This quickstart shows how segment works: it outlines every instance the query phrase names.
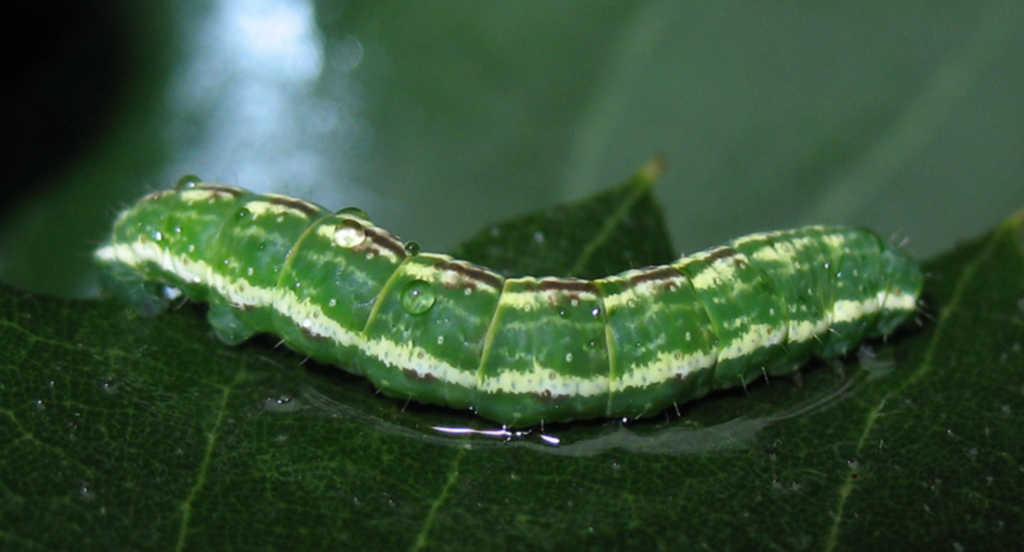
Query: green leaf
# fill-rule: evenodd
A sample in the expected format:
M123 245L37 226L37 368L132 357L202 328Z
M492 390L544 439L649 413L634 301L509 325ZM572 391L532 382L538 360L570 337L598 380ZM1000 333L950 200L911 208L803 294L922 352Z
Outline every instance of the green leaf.
M1024 373L1024 263L1024 211L988 235L926 265L929 280L922 322L841 362L810 365L801 382L777 379L690 403L653 420L580 422L511 435L472 415L379 397L365 381L303 360L265 338L236 349L220 345L192 304L156 318L140 318L110 300L84 301L39 297L5 287L0 290L0 509L0 541L6 549L336 549L340 547L383 549L733 548L876 549L903 538L929 548L961 543L988 550L1017 537L1012 528L1024 520L1015 505L1024 483L1017 458L1024 454L1019 418L1024 409L1020 381ZM552 240L563 267L577 260L561 256L565 244L580 240L572 221L583 213L594 216L593 202L560 208L568 241ZM609 222L624 215L599 196Z
M497 269L506 277L556 275L594 279L629 269L667 263L675 259L666 230L663 214L652 194L652 188L663 171L663 160L655 157L631 179L619 186L597 195L580 204L558 206L491 226L453 250L453 256Z

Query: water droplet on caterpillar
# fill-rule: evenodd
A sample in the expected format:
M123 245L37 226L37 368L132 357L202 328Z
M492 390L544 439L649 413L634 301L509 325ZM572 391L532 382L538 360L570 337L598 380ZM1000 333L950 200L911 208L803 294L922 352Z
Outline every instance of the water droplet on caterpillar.
M436 296L432 287L428 282L421 280L413 280L406 285L401 294L401 302L403 309L410 314L417 315L423 314L430 310L436 300Z
M193 174L186 174L179 179L175 185L175 189L180 191L181 190L191 189L196 187L203 181L200 177Z
M340 222L336 225L333 237L334 243L340 247L347 248L352 248L361 245L367 238L365 226L357 221L351 219L347 219Z

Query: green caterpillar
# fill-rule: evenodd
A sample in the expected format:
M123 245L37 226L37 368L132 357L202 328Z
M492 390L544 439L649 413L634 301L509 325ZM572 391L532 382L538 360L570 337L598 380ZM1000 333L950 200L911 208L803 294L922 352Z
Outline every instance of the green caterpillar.
M208 319L219 339L233 345L265 331L278 334L290 348L369 379L385 395L470 410L509 427L601 417L648 417L676 403L697 399L712 390L741 386L762 375L792 374L812 356L831 359L849 351L863 338L890 334L915 311L923 280L918 266L898 249L868 230L818 226L749 235L665 265L633 270L595 280L548 277L506 278L490 269L443 255L416 252L393 235L373 225L363 211L351 208L335 212L299 199L183 180L173 189L150 193L118 216L110 240L94 253L107 275L111 291L146 312L166 309L169 289L209 304Z

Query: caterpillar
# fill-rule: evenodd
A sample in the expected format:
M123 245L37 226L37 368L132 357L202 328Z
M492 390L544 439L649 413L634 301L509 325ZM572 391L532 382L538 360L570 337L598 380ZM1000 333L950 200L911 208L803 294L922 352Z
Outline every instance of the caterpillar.
M200 182L187 176L172 189L152 192L118 215L110 239L94 252L111 292L144 312L159 313L177 293L210 304L206 315L218 339L236 345L259 333L276 333L292 349L366 378L387 396L469 410L511 428L595 418L634 418L654 416L673 404L700 398L712 390L741 386L763 375L793 374L812 357L833 358L845 354L865 338L889 335L915 311L923 280L919 267L898 248L869 230L820 226L752 234L663 265L631 270L594 280L552 277L504 277L496 271L445 255L420 252L372 223L364 212L353 207L334 212L301 199Z

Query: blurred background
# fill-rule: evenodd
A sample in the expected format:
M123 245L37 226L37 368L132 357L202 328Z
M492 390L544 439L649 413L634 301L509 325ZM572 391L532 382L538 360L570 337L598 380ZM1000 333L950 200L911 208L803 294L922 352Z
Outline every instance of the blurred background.
M864 225L902 241L917 258L927 258L989 229L1024 203L1024 5L1016 1L818 3L575 1L556 2L229 0L191 1L61 0L22 8L1 19L9 41L10 63L0 103L3 166L7 175L0 210L0 281L43 293L84 296L100 291L89 253L104 238L116 213L147 191L169 187L185 172L213 181L300 196L333 208L360 205L381 225L431 251L446 251L489 223L600 191L622 181L654 154L664 154L670 167L658 188L678 250L691 252L747 232L815 223Z

